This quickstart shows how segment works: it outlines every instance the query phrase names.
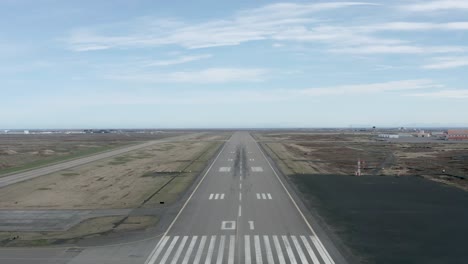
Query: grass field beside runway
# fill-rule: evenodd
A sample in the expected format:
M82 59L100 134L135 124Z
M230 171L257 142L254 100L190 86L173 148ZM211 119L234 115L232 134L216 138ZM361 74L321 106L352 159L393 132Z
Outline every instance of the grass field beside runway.
M319 215L323 226L339 237L343 244L358 258L360 263L461 263L466 263L468 255L465 244L468 231L468 209L468 193L462 190L418 177L379 177L365 176L359 177L340 175L294 175L290 177L303 196L309 209Z

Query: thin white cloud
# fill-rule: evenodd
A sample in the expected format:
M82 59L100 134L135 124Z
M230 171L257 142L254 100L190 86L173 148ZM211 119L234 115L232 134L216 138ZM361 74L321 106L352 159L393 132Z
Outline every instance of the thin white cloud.
M436 11L451 10L468 9L468 1L464 0L439 0L437 1L421 1L413 4L409 4L400 6L400 8L407 11L420 12Z
M212 57L212 55L210 54L203 54L199 55L183 56L174 59L168 60L162 60L149 62L144 65L146 66L166 66L182 64L186 63L200 60L205 59Z
M148 18L131 21L122 24L99 27L94 29L84 28L74 30L68 38L68 42L72 50L79 51L85 51L97 47L116 48L139 47L149 47L167 45L177 45L191 49L221 46L237 45L249 41L271 39L280 34L316 21L311 15L317 12L373 4L361 2L332 2L330 3L307 3L303 4L291 3L282 3L267 5L262 7L239 12L229 19L215 20L199 23L188 23L180 21L155 19ZM140 28L145 28L147 32L142 33ZM114 32L125 32L118 35Z
M417 79L413 80L392 81L388 82L366 84L350 85L346 85L330 87L320 88L313 88L298 90L297 93L299 94L311 96L336 95L342 95L344 94L355 95L372 93L395 92L402 92L421 89L427 89L440 88L444 86L442 86L428 79Z
M383 23L379 24L356 27L355 30L362 31L372 32L373 31L416 31L439 30L468 30L468 22L463 21L461 22L438 23L420 22L397 22Z
M333 48L329 51L336 53L359 54L419 54L442 53L461 53L467 51L467 47L453 46L427 46L405 45L369 45L365 46L360 46L337 48Z
M457 90L451 89L453 90L444 90L431 92L415 93L411 93L406 95L406 96L419 97L423 97L441 99L467 99L468 97L468 90Z
M116 80L136 82L163 83L193 83L197 84L210 83L246 82L256 82L264 80L268 71L267 69L257 68L209 68L207 69L192 71L182 71L163 73L157 73L149 72L116 74L108 75L107 78Z
M427 69L449 69L461 67L468 66L468 57L462 57L464 56L460 57L446 57L434 58L432 62L428 64L422 66L422 68Z

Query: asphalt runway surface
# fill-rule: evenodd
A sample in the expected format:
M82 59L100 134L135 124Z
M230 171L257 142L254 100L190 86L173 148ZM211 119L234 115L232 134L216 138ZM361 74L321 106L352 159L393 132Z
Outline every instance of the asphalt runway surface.
M315 231L320 227L309 224L308 215L303 213L301 204L294 200L295 195L290 193L279 175L253 138L246 132L237 132L226 143L200 179L164 233L147 240L123 243L107 247L47 249L43 252L39 249L0 249L0 263L14 264L45 263L143 263L147 264L164 263L185 263L189 264L210 263L222 264L261 263L269 264L316 263L330 264L346 262L336 249L322 233Z

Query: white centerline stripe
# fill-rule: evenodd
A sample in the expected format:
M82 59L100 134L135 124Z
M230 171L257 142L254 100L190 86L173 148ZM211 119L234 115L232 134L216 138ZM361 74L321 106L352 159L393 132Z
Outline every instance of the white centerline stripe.
M205 264L211 264L211 260L215 245L216 240L216 236L212 235L214 236L211 236L211 238L208 250L207 255L205 262Z
M239 199L241 202L242 198L242 193L239 193Z
M244 244L245 248L244 252L245 256L245 264L251 264L250 246L250 242L249 235L245 235L244 240L245 238L245 242Z
M308 262L306 257L300 245L300 244L295 236L291 236L292 241L295 246L301 260L302 264L307 264L310 262Z
M222 264L223 262L224 245L225 243L225 236L223 236L225 235L221 236L220 242L218 250L217 260L216 263L218 264Z
M198 236L194 236L191 241L188 248L185 256L183 260L182 264L188 264L189 259L194 247L197 240Z
M264 235L263 238L264 238L264 242L266 250L268 264L274 264L273 254L271 248L269 239L267 235Z
M255 249L256 255L256 263L259 264L263 264L262 257L260 242L259 236L257 235L255 235L254 238Z
M183 249L188 238L188 236L184 236L174 256L172 262L171 260L171 264L176 264L178 259L179 259L181 253Z
M271 194L269 192L267 195L269 200L270 199L271 201L272 197Z
M215 197L214 199L217 200L219 196L218 192L217 194L216 192Z
M283 253L277 236L273 236L273 239L275 247L280 264L285 264L285 261Z
M262 193L262 198L266 200L267 199L265 193Z
M197 251L196 254L193 264L198 264L200 260L203 249L207 238L206 236L202 236L202 238L201 238L199 246Z
M212 192L209 197L209 200L212 200L214 194Z
M161 240L161 242L157 248L156 252L154 254L149 261L149 263L154 263L158 257L165 245L169 239L169 237L168 236L164 236Z
M290 260L290 263L293 264L297 264L297 262L293 252L290 244L287 238L287 236L282 236L283 241L286 249L286 251Z
M242 214L242 207L243 206L239 205L238 214L239 218Z
M224 199L225 194L223 192L220 197L220 199Z
M242 183L239 184L239 189L242 189Z
M308 242L306 237L305 236L301 236L301 238L304 244L307 251L313 262L314 263L319 263L319 261L316 255Z
M175 236L169 246L160 262L162 264L164 264L172 251L175 245L178 240L179 236Z

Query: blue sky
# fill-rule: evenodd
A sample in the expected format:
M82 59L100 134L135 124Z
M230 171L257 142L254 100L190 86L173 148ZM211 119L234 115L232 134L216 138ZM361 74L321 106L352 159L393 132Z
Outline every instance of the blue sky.
M0 128L87 128L110 127L121 128L286 127L411 126L468 126L468 0L335 2L331 1L158 1L69 1L49 0L37 1L3 0L0 4Z

